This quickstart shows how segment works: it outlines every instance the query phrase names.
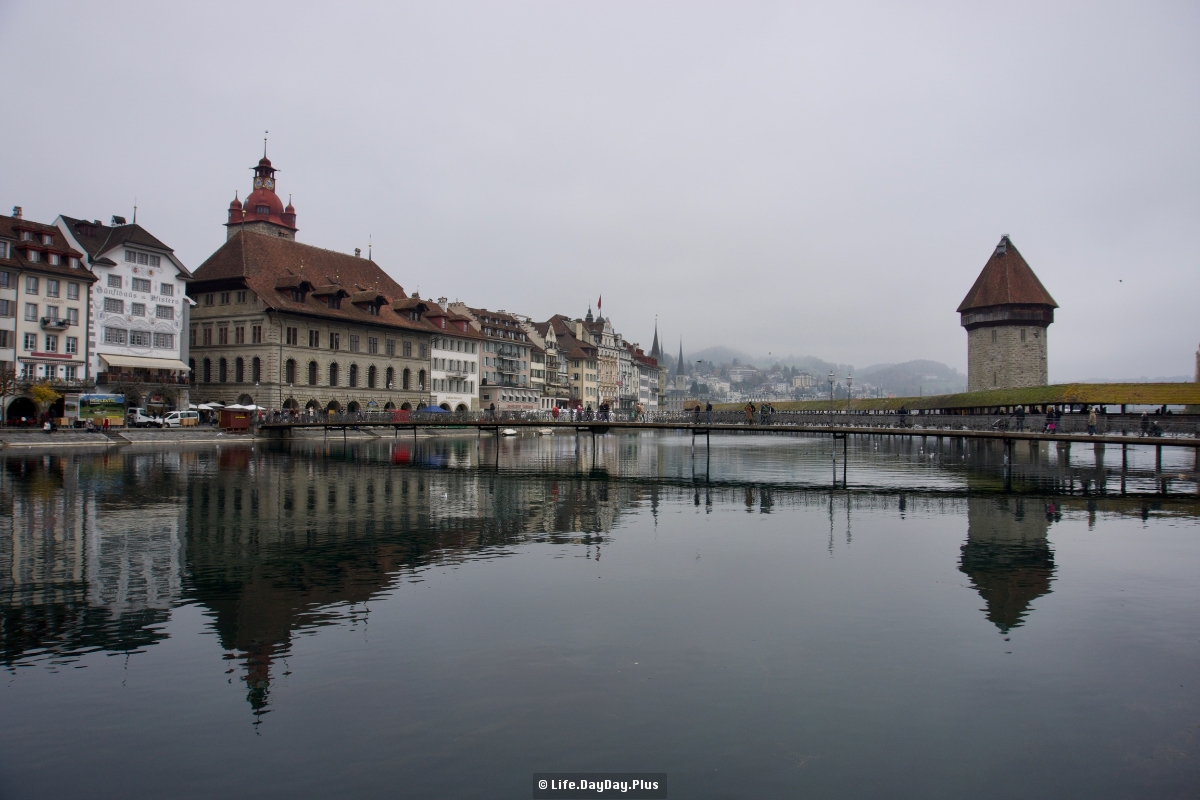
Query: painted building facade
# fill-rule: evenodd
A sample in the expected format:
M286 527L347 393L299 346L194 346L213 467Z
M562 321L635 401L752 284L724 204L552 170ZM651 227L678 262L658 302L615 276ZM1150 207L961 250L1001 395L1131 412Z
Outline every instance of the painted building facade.
M72 247L57 227L26 219L18 206L12 216L0 217L0 361L5 361L17 376L16 393L4 398L6 419L34 418L38 409L26 393L33 382L46 381L58 389L85 388L91 385L88 373L87 341L88 298L95 276L83 265L83 254Z
M111 225L59 215L56 225L71 246L86 254L87 265L97 278L92 286L87 327L89 375L95 377L98 392L124 392L131 405L152 404L164 409L188 407L187 334L190 305L185 286L192 276L171 249L136 223L127 224L122 217L114 217Z

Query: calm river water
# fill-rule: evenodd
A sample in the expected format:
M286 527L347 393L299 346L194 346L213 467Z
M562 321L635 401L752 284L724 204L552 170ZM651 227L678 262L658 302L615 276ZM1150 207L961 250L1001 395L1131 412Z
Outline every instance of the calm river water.
M1122 451L1018 449L1008 492L999 450L959 442L858 440L847 451L827 439L757 436L714 438L709 448L677 434L611 434L605 437L440 438L79 451L4 452L0 486L0 798L530 797L533 772L586 771L666 772L673 798L924 798L1195 797L1200 791L1200 509L1191 451L1165 451L1161 470L1151 449Z

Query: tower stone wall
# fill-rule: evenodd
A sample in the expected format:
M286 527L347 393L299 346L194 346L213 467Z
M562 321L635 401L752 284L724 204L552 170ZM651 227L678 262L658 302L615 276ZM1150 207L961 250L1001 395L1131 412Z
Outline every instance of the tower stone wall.
M295 231L267 221L255 220L227 227L227 240L243 230L291 240L295 240Z
M1058 305L1046 290L1006 234L1001 240L958 309L962 326L968 331L968 391L1045 386L1048 382L1048 326L1054 322L1054 311Z
M968 331L968 391L978 391L999 388L1017 388L1047 385L1048 381L1048 356L1047 329L1040 326L1001 325L976 328Z

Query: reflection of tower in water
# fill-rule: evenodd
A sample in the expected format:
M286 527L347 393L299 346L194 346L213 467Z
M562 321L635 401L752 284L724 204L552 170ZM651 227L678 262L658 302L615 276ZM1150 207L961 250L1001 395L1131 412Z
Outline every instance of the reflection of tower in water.
M985 616L1004 633L1021 625L1035 599L1050 592L1055 569L1053 554L1046 535L1056 512L1052 504L1046 508L1032 507L1020 498L973 498L968 499L968 539L961 549L960 570L967 576L986 603Z

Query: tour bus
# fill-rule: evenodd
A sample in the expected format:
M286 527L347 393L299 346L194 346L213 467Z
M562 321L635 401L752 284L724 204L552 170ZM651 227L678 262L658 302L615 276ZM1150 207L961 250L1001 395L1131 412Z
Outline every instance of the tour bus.
M64 397L64 414L71 425L83 425L90 421L97 427L102 427L106 418L110 427L123 427L125 418L125 396L120 394L71 394Z

